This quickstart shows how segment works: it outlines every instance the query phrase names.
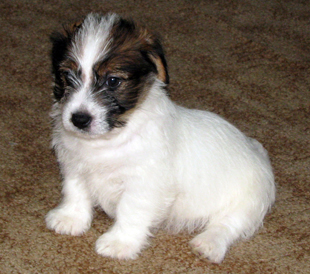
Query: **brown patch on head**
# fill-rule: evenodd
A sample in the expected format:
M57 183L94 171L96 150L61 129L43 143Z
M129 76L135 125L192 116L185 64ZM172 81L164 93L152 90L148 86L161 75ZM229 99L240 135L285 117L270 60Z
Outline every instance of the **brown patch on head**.
M69 58L65 59L60 65L60 70L63 71L77 71L79 68L78 64L73 60Z
M111 30L110 34L110 38L112 42L109 51L111 55L116 56L121 56L127 58L127 62L131 62L138 61L141 57L150 65L154 68L153 72L157 74L157 78L167 84L169 83L169 78L167 68L167 64L164 55L163 49L158 37L150 32L145 28L136 24L131 20L120 18L114 25Z
M111 106L111 110L108 114L110 121L111 128L120 125L124 125L130 114L143 102L146 95L156 78L166 84L170 81L167 71L167 66L162 47L158 39L155 35L151 34L144 28L137 25L130 20L119 18L112 26L108 40L111 41L107 52L104 56L103 60L101 60L93 67L96 74L97 82L95 90L99 91L100 89L104 88L104 92L98 92L98 100L102 102L106 107L108 99ZM116 89L111 89L103 86L110 77L115 77L121 79L121 83Z
M78 29L82 26L83 22L83 20L79 20L79 21L69 24L67 24L63 25L63 29L58 33L60 33L68 38L72 38Z
M60 78L63 84L64 95L63 98L67 99L68 97L68 93L70 93L70 91L75 90L82 84L81 77L82 72L77 63L71 59L67 58L64 62L62 62L59 69L60 73Z

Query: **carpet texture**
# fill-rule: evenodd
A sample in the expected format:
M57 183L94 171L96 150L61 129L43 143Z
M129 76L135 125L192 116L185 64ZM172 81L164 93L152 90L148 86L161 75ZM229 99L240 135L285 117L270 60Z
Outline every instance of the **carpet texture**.
M303 0L271 0L267 1L235 0L202 1L194 0L147 1L137 0L130 1L120 0L111 1L81 0L52 1L2 0L0 4L0 80L0 169L0 273L214 273L310 273L310 147L309 143L310 127L310 2ZM264 226L252 239L233 245L222 264L216 265L197 258L191 252L188 243L192 236L185 233L170 235L160 230L151 241L151 246L135 261L118 261L98 256L94 250L95 241L112 223L103 212L97 210L92 227L85 235L78 237L57 235L45 227L44 215L60 201L61 182L55 157L50 148L51 130L49 112L52 103L49 53L51 49L49 38L50 32L60 29L62 24L73 21L92 11L104 12L113 11L131 17L161 34L166 50L171 79L170 90L171 98L183 106L210 110L223 116L248 135L257 139L268 149L274 169L277 185L277 200L272 210L265 219Z

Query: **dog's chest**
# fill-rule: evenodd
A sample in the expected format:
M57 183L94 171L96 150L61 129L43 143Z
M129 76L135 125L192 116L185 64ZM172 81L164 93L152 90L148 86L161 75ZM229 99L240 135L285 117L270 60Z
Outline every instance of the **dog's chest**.
M100 205L103 209L110 217L114 217L116 206L125 188L125 178L129 176L130 172L130 162L127 161L125 157L118 153L117 150L111 151L104 149L91 149L88 147L83 153L83 155L79 155L79 164L81 167L81 172L87 187L91 194L94 204Z
M115 174L109 177L104 172L103 174L99 172L95 172L93 173L89 173L86 179L87 188L88 188L91 194L94 205L100 205L105 212L111 217L115 217L115 211L116 207L125 188L124 182L118 174Z
M88 181L98 186L98 182L105 181L120 181L122 176L126 174L129 168L132 164L131 158L124 149L104 147L88 146L85 145L80 147L79 151L75 153L76 160L81 168L83 173L88 177Z

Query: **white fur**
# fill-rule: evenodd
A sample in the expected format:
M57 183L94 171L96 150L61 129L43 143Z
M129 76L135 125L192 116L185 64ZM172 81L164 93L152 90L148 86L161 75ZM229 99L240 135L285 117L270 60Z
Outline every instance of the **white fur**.
M229 246L238 239L251 236L260 226L266 213L274 201L275 197L274 179L267 153L258 142L247 137L233 126L218 116L209 112L183 108L171 102L163 90L163 83L156 80L143 102L131 115L126 126L107 131L104 123L105 115L104 107L99 108L85 89L76 93L68 105L63 108L56 102L52 113L55 123L53 142L64 178L63 193L63 202L46 216L47 227L59 233L77 235L84 233L90 227L93 206L99 205L110 217L115 218L115 223L111 229L100 237L96 244L96 250L100 255L123 259L136 258L139 253L147 244L152 229L161 225L177 232L184 228L193 231L201 228L202 232L191 241L194 252L217 263L221 262ZM96 119L90 133L84 135L75 131L69 121L69 114L80 108L87 109Z

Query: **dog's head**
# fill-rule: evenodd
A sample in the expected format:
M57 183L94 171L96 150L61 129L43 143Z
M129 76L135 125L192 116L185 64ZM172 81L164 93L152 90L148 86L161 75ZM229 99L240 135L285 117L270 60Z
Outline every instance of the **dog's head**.
M168 84L169 80L166 63L162 47L158 38L130 20L124 19L114 14L103 16L96 14L90 14L83 21L64 28L63 32L53 33L52 38L53 45L52 54L52 70L54 78L54 95L62 113L62 121L66 130L93 136L102 135L115 128L124 126L130 113L142 103L150 88L156 81L160 81L164 84Z

